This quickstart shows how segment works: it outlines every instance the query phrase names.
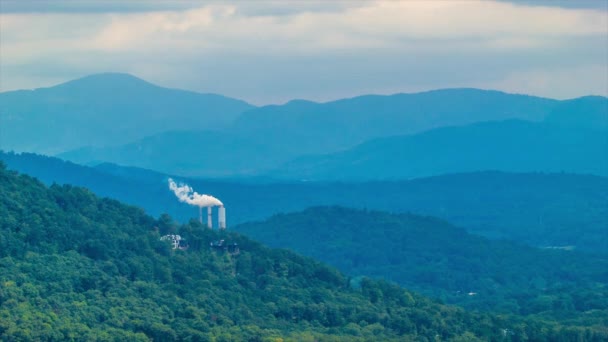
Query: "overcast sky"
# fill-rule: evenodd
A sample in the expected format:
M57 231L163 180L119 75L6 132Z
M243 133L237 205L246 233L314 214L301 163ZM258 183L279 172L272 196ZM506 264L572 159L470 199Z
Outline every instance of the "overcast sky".
M371 93L387 94L457 87L472 87L530 94L560 99L592 94L608 96L608 0L536 1L532 0L494 1L457 0L349 1L195 1L31 0L0 0L0 87L2 91L49 86L90 74L104 72L126 72L163 86L223 94L258 104L281 103L294 98L322 101Z

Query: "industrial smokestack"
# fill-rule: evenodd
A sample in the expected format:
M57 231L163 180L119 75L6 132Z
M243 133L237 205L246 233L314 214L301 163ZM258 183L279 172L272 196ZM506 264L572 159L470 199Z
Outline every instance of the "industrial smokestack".
M207 208L208 217L207 222L208 228L210 229L214 228L212 226L212 207L210 206L208 207Z
M210 195L196 193L190 186L183 184L177 184L173 179L169 178L168 181L169 189L174 192L175 196L179 199L180 202L199 207L199 222L203 224L203 216L202 207L208 207L208 220L207 224L209 228L212 228L212 206L223 206L223 203L218 199ZM223 221L225 227L225 216Z
M218 225L219 229L226 229L226 211L224 206L220 206L218 209Z

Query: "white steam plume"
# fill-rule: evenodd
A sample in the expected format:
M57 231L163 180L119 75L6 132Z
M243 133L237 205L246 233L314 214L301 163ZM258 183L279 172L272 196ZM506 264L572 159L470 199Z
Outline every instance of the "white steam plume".
M183 184L178 185L173 179L169 178L168 180L169 184L169 189L173 191L177 198L182 202L195 206L202 207L219 206L223 206L223 203L218 199L212 196L204 194L200 194L194 191L189 185Z

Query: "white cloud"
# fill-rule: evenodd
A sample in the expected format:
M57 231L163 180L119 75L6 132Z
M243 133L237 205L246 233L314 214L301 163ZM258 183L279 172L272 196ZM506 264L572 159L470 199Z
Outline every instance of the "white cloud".
M4 89L17 88L28 79L35 84L35 71L56 69L64 73L67 80L75 74L103 71L127 71L163 84L223 93L258 102L284 100L295 97L326 98L336 94L368 92L381 92L385 89L413 89L424 85L433 88L461 85L484 84L517 88L516 82L522 82L520 89L526 89L526 75L537 80L549 70L585 70L602 65L608 57L608 13L600 10L516 5L511 3L487 1L411 1L354 1L331 2L321 1L276 2L203 2L204 7L193 1L183 8L157 11L64 13L12 13L0 15L1 80ZM557 96L587 88L576 83L594 84L590 92L600 93L604 75L584 73L591 81L573 75L567 85L548 85L541 89L544 95ZM288 76L295 85L287 86L282 77ZM420 70L426 70L428 76L423 82ZM264 92L255 89L257 85L265 87ZM357 84L353 84L353 75L357 76ZM323 84L317 84L320 79L328 80Z
M597 95L608 96L608 64L600 64L598 65L589 65L573 67L557 68L550 68L526 71L518 71L509 73L503 78L497 81L477 84L477 87L496 89L514 93L535 94L539 96L550 97L562 99L566 99L589 95ZM577 87L571 87L574 82Z
M362 7L347 8L339 12L300 12L287 16L275 16L265 15L255 16L243 15L236 5L214 5L177 12L160 12L113 15L111 23L93 40L100 49L130 49L134 47L170 46L177 41L186 42L185 48L210 46L222 49L228 43L230 47L259 48L261 43L280 44L292 49L295 42L303 49L324 49L388 47L401 44L408 40L432 40L461 39L485 44L487 48L541 47L545 41L562 37L596 35L605 35L608 25L608 18L605 13L589 10L569 10L560 8L519 6L506 3L483 1L378 1Z

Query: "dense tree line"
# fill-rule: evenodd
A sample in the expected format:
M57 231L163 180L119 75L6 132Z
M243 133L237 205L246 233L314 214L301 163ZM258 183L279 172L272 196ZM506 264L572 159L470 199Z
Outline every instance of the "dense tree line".
M234 229L273 247L287 248L325 262L352 276L363 275L386 279L443 301L473 309L521 315L537 315L563 322L579 317L588 317L588 325L607 322L593 318L593 312L602 311L608 318L608 259L601 256L592 256L568 250L535 248L506 241L496 241L469 234L464 230L439 219L411 214L400 214L335 207L315 207L301 212L278 215L264 221L239 225Z
M600 340L607 337L606 332L597 329L521 320L516 317L469 313L456 307L445 306L386 282L365 279L349 279L332 268L285 250L270 249L235 233L211 231L193 221L181 226L165 215L155 220L137 208L123 205L113 200L97 198L87 189L54 185L49 188L28 176L19 175L0 166L0 339L8 341L31 340L53 341L66 340L128 341L169 340L196 341L292 341L437 340L523 340L528 339L575 340L579 338ZM188 250L174 250L159 237L169 233L181 234L187 241ZM211 248L209 243L220 239L239 244L241 254L235 255Z

